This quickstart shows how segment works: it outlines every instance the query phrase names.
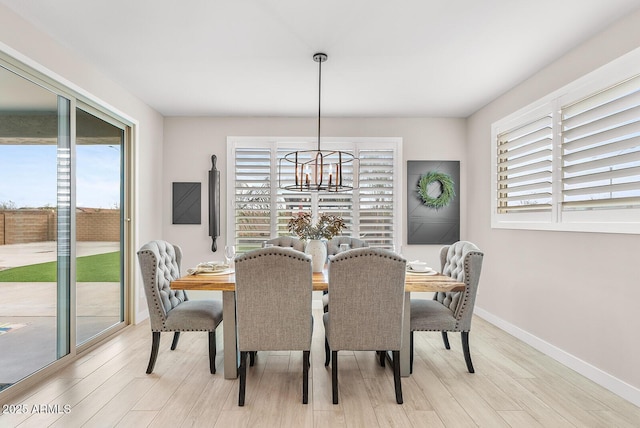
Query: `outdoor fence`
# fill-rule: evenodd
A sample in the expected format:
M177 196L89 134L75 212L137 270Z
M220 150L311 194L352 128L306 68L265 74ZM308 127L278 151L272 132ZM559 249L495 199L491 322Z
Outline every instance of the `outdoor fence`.
M18 244L36 242L55 241L57 234L57 214L55 209L45 208L41 209L0 210L0 245ZM106 209L78 208L76 212L76 241L103 241L116 242L120 240L120 209Z

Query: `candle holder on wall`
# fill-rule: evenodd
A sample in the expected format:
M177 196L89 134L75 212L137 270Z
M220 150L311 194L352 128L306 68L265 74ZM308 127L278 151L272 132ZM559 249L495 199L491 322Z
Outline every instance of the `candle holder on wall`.
M211 156L212 167L209 171L209 178L208 183L209 189L209 235L212 239L211 252L217 252L217 245L216 240L219 235L220 237L220 172L216 167L216 162L217 158L215 154Z

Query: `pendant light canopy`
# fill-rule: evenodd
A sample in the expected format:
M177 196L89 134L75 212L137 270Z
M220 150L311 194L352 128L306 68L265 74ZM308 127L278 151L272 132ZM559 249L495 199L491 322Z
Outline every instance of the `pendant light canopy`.
M317 191L336 192L341 192L353 190L357 181L354 166L357 160L352 153L334 150L321 150L321 75L322 63L327 60L327 55L323 53L316 53L312 58L319 66L318 105L318 125L317 150L306 150L290 152L279 160L279 187L290 191L307 192ZM345 179L350 174L351 180Z

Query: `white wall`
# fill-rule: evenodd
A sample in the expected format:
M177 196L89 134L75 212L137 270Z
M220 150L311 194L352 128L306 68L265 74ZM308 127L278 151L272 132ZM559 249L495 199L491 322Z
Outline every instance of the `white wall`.
M211 241L208 235L208 217L207 174L211 167L210 158L213 153L218 157L217 167L221 172L221 201L227 201L226 182L226 136L313 136L317 131L317 118L195 118L173 117L165 119L164 137L163 192L163 237L182 246L184 253L183 268L191 267L202 261L223 260L222 250L227 241L226 230L226 209L224 203L221 209L221 235L218 239L218 253L210 252ZM408 118L402 119L322 118L322 137L403 137L403 187L401 205L403 223L402 238L402 252L407 258L428 260L435 267L439 266L439 246L406 245L406 160L461 160L461 194L465 195L467 156L465 150L466 132L465 119L434 119ZM188 181L202 182L202 208L201 213L202 225L173 225L171 217L171 183ZM463 195L461 210L461 237L466 235L466 203Z
M475 160L468 165L467 222L470 239L478 244L485 254L477 306L479 313L635 403L640 405L640 370L637 365L640 354L640 342L637 338L640 330L640 276L638 269L640 258L640 235L623 235L596 233L550 232L490 229L491 123L640 46L640 10L574 50L471 116L468 121L468 158Z
M162 203L160 196L162 171L160 167L162 163L162 116L116 84L90 64L74 55L5 7L0 4L0 50L1 50L80 92L85 93L104 105L108 105L136 124L137 131L135 153L137 159L135 185L139 190L136 194L136 234L133 245L136 250L142 243L161 236L161 215ZM146 305L142 290L138 284L134 306L135 313L144 316ZM134 259L136 270L135 281L139 281L140 276L137 266L137 260ZM123 47L123 61L126 60L126 47Z

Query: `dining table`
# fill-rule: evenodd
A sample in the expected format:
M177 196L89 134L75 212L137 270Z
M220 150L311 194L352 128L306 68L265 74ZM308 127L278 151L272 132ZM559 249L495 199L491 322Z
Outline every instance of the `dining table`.
M227 272L199 273L187 275L171 281L171 289L221 291L223 302L223 333L224 377L228 379L235 379L238 375L238 361L235 294L235 275L232 269ZM465 284L445 275L435 272L412 272L408 271L405 277L405 292L402 346L400 353L400 366L401 376L406 377L410 375L410 298L412 292L435 292L464 291ZM329 272L326 265L322 272L314 272L312 282L314 291L325 291L329 289Z

